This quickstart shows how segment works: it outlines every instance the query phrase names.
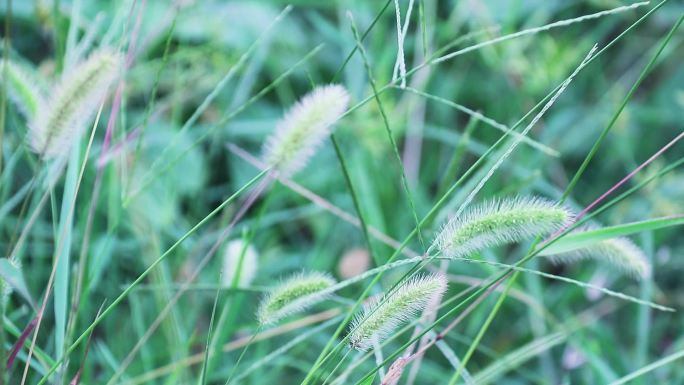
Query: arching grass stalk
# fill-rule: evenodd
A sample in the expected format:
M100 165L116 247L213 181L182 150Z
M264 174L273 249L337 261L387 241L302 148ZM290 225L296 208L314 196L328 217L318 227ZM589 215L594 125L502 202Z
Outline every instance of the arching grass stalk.
M148 172L141 178L146 182L149 176L159 166L171 147L174 147L180 138L182 138L186 131L195 124L204 111L208 108L211 103L247 62L247 61L264 40L268 37L270 33L286 16L291 11L292 6L288 5L279 13L263 31L250 45L244 53L239 57L237 61L226 73L185 122L171 142L152 163ZM129 193L125 202L129 201L133 195ZM136 195L140 191L135 191Z
M659 49L644 68L636 82L633 85L614 114L609 123L604 129L566 188L561 199L561 203L568 197L600 146L603 140L614 124L622 111L633 94L646 76L669 41L684 19L684 15L682 15L675 24L663 40ZM504 292L499 298L479 332L475 342L468 349L459 368L451 379L449 384L455 384L473 352L475 347L483 336L485 332L506 298L508 290L513 284L518 275L517 271L508 283ZM627 181L634 175L682 137L683 133L658 151L654 155L631 172L624 178L594 201L577 215L580 219L596 205ZM535 255L539 252L533 252L537 242L535 242L528 251L528 255ZM559 238L558 234L554 234L550 239L554 240ZM547 244L542 244L543 247L547 246ZM522 258L525 261L529 258Z
M541 32L560 27L568 26L572 24L579 23L589 20L630 10L643 6L648 5L649 1L644 1L599 12L570 19L557 21L540 27L531 28L506 35L468 47L445 55L432 60L432 65L449 60L466 53L488 46L527 35L532 35Z
M204 358L200 374L198 381L198 385L205 385L207 376L207 366L210 349L211 341L213 337L213 332L217 306L220 293L221 286L217 285L214 298L207 335L205 347ZM223 278L223 271L219 275L218 283L222 282Z
M324 139L333 129L341 114L346 108L349 98L345 89L339 84L317 88L294 105L277 124L275 130L266 142L264 156L271 171L267 178L247 199L226 229L194 270L186 284L165 307L152 325L121 364L108 384L114 383L132 361L134 356L156 329L158 325L172 307L222 244L226 241L233 227L252 205L271 181L274 175L282 173L290 175L302 169ZM267 299L260 313L260 321L264 324L277 321L278 319L298 310L300 308L290 308L281 302L293 295L309 294L301 285L297 286L297 281L307 281L300 277L284 287L280 293L276 292L271 302ZM304 283L314 284L310 280ZM226 382L230 382L231 374ZM240 357L246 352L246 347ZM233 366L233 372L238 364ZM322 284L321 279L317 283Z
M447 225L441 236L428 249L427 253L429 258L431 251L435 248L441 248L442 252L454 253L454 249L462 248L465 254L474 248L486 246L507 240L514 240L518 237L527 233L527 226L515 226L514 222L519 222L525 215L521 216L520 211L523 206L534 212L545 212L539 219L539 223L546 223L553 219L559 219L561 225L569 219L566 211L553 210L548 207L543 207L534 202L524 202L520 205L510 204L498 208L506 209L506 215L505 220L499 213L495 216L490 215L492 210L483 210L464 219L471 219L472 223L462 225L453 221L451 226ZM577 74L588 62L596 48L595 45L577 68L563 82L556 92L523 130L522 136L525 136L568 86ZM521 137L513 138L511 144L497 160L495 164L488 170L487 174L469 194L465 201L459 208L455 215L457 219L465 208L494 172L513 151L521 141ZM426 265L431 259L427 258L420 266L408 273L410 277L415 275L419 269ZM492 225L500 227L498 235L493 229ZM473 244L464 243L474 236L475 236ZM462 234L465 239L460 239ZM556 214L561 214L559 218Z
M64 347L61 349L65 350L70 345L74 335L79 316L79 309L85 276L88 266L89 259L87 257L90 247L90 240L95 213L97 205L97 199L91 199L91 204L88 210L80 250L78 264L78 273L76 281L76 285L73 291L71 302L71 315L67 326L67 330ZM175 15L165 43L162 64L157 73L153 86L152 91L143 122L142 131L144 131L153 108L162 71L166 64L170 47L171 39L176 20ZM141 131L136 149L131 156L131 169L135 168L137 151L140 149L142 133ZM103 167L101 162L102 156L100 156L97 166L98 171ZM122 190L122 195L127 189L124 179L124 184Z
M144 177L140 187L129 194L123 202L124 207L127 207L131 200L132 200L155 180L155 178L164 174L174 166L188 153L218 128L223 126L246 109L279 84L300 66L306 62L318 53L325 46L321 44L314 48L301 59L293 65L244 103L240 106L229 112L217 122L200 134L196 140L181 151L179 156L164 163L164 167L157 171L153 168L146 174L153 174L148 177Z
M383 122L384 127L397 164L399 169L402 187L409 203L409 208L413 217L417 232L417 237L421 247L421 251L425 252L425 243L423 239L413 197L410 191L404 165L399 154L398 147L391 129L387 115L378 94L378 89L372 71L365 49L360 39L359 33L354 21L352 14L348 11L347 15L350 21L351 29L363 62L370 85ZM402 73L401 84L405 87L406 71L402 65ZM403 56L401 60L403 64Z
M526 30L503 36L497 39L497 43L536 32L547 30L551 27L567 26L572 21L577 22L613 14L627 10L626 7L618 7L613 9L583 16L579 18L565 20ZM422 63L408 71L404 77L400 76L396 81L392 81L378 90L378 94L381 94L387 90L396 87L399 81L403 78L407 78L426 66L437 64L434 60L454 45L470 37L466 35L457 39L453 42L437 50L428 58ZM653 13L665 4L669 0L663 0L636 21L597 52L593 57L589 59L588 64L590 63L645 20ZM370 95L363 99L347 111L345 115L354 111L374 98L374 95ZM558 89L560 84L543 98L541 102L533 107L530 114L542 106ZM475 45L467 47L458 51L459 55L467 53L483 47L480 43ZM637 4L643 5L648 4L646 2ZM511 127L512 130L518 125L517 124ZM346 65L347 61L345 61L342 66ZM333 79L337 79L336 75Z
M215 350L219 348L221 343L234 331L236 322L235 321L236 313L230 311L236 307L240 307L242 298L238 296L230 297L230 302L225 305L219 318L218 328L220 330L211 341L210 350ZM256 222L247 233L243 235L243 242L246 244L251 243L256 234L266 212L272 198L275 194L276 188L275 186L266 193L260 208L256 217ZM262 328L258 327L254 334L254 339L250 338L250 341L245 345L235 366L232 371L236 370L240 360L256 337ZM214 361L217 359L218 355L207 354L207 359L209 359L207 366L209 373L212 370ZM237 288L237 274L233 279L230 285L231 289ZM243 254L250 250L242 250ZM233 375L231 373L228 380ZM275 174L270 175L272 178Z
M180 298L187 290L191 283L195 280L217 251L222 244L227 240L236 224L247 212L270 184L272 180L271 174L267 174L265 179L261 180L259 184L249 194L229 223L221 233L210 249L198 263L182 286L167 303L155 320L121 363L112 377L107 384L113 384L123 374L125 369L132 363L135 356L152 334L159 326Z
M586 288L599 291L609 296L646 306L663 311L672 312L672 308L647 301L592 284L557 275L542 272L537 270L527 269L514 265L465 257L434 255L429 259L480 264L481 264L524 272L541 276L550 279L572 284L582 288ZM316 298L323 296L329 297L334 293L352 285L378 275L383 272L401 267L414 265L414 264L425 260L424 256L403 259L389 263L367 271L361 274L328 287L317 291L309 297L302 297L297 300L306 303Z
M342 317L338 316L324 322L317 326L312 328L308 331L302 332L274 351L266 355L255 362L247 368L241 371L239 375L235 376L234 381L237 383L259 368L272 361L276 358L314 335L331 326L336 322L340 321Z
M35 326L32 331L33 336L22 375L22 385L27 377L38 334L54 281L58 266L64 250L65 244L64 240L67 229L66 225L62 230L58 243L55 248L53 255L53 266L48 281L43 300L35 318L36 322ZM66 210L67 222L70 222L73 217L78 193L83 177L88 158L92 145L95 133L104 104L103 100L98 110L96 118L92 128L88 144L86 150L74 188L73 197L62 197L66 200L70 198L70 202ZM49 187L47 191L53 191ZM58 160L59 164L63 160Z
M447 198L478 165L508 136L508 131L480 158L474 164L439 200L420 222L421 226L427 222L446 201ZM330 352L336 339L349 321L351 317L347 316L343 321L325 346L304 379L302 384L308 384L312 379L315 373L332 353ZM663 0L608 43L587 61L586 66L639 25L657 10L665 4L668 0ZM511 128L512 130L519 126L523 121L552 97L561 86L559 84L555 89L550 92L514 125ZM397 258L401 251L410 241L417 234L415 229L409 233L404 241L388 260L390 262ZM368 294L372 286L379 281L381 274L368 285L357 301L351 312L356 309L363 300ZM406 77L426 66L432 64L432 57L430 59L408 71ZM358 103L348 110L346 114L349 114L372 99L375 96L369 96ZM391 82L388 85L380 89L378 93L381 93L396 84ZM341 65L341 69L347 64L348 60ZM421 268L417 264L416 269ZM337 73L341 72L340 68ZM341 346L341 343L336 346Z
M668 173L680 166L684 165L684 156L676 161L660 170L656 173L646 178L642 181L589 214L582 220L572 225L561 234L553 237L546 243L541 244L539 249L527 255L511 266L517 268L536 256L542 251L553 244L559 239L587 221L613 206L651 182ZM499 274L486 283L481 285L476 291L461 302L457 304L447 312L409 341L400 347L397 351L386 358L382 365L388 364L391 360L395 358L407 347L419 339L428 332L431 328L445 320L461 309L461 307L478 297L490 287L501 281L511 274L513 271L510 266L506 271ZM370 377L377 369L377 367L357 382L358 385Z
M93 321L71 345L66 351L66 354L52 366L37 384L43 384L47 382L51 374L55 371L68 355L72 353L87 336L127 295L162 261L175 250L178 246L218 213L226 206L231 203L246 190L263 177L270 171L268 169L259 173L238 190L230 196L189 230L170 247L138 276L101 314L93 320Z

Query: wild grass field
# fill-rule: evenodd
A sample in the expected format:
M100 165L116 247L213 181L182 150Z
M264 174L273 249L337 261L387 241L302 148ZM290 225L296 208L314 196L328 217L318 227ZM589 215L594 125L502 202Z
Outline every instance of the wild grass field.
M684 384L684 142L684 4L679 0L642 2L610 0L339 0L335 1L105 0L1 0L2 61L0 65L0 332L0 384L466 384Z

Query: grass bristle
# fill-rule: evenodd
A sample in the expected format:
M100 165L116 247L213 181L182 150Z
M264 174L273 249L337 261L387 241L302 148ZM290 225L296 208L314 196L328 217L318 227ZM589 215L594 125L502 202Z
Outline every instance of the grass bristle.
M590 246L570 252L555 255L550 258L555 262L567 264L576 262L585 259L592 259L604 262L617 267L628 275L634 278L645 278L651 275L652 268L650 263L644 252L628 238L624 237L619 237L602 241Z
M329 297L329 294L315 295L319 292L335 284L335 280L326 273L316 272L310 272L306 273L302 272L294 275L272 289L261 301L257 314L257 318L261 324L273 324L290 315L300 312Z
M67 154L70 148L79 138L95 113L99 105L109 93L111 85L118 76L123 64L123 55L107 50L102 50L91 55L88 59L72 68L67 69L65 73L52 90L44 109L38 111L29 124L29 134L28 141L33 150L45 158L56 158Z
M385 295L380 301L372 301L364 307L362 311L357 315L351 324L349 343L353 349L365 351L371 348L373 339L383 340L404 322L410 320L422 311L429 302L436 297L441 297L447 288L447 280L443 275L433 274L415 277L403 283L394 291Z
M0 66L0 77L7 86L8 95L18 109L26 118L31 119L36 115L36 113L44 108L44 97L36 79L34 75L30 73L28 69L11 61L7 61L7 67ZM7 77L6 82L4 78L6 73Z
M448 221L441 231L435 241L440 252L445 255L453 257L467 256L483 249L520 241L532 237L549 233L560 228L568 223L572 218L572 214L565 208L545 199L535 197L529 198L517 198L499 199L485 202L474 206L463 214Z
M285 176L289 176L302 169L323 141L331 132L335 124L346 110L350 98L345 88L339 85L318 86L294 105L277 124L274 133L265 141L263 157L266 163Z

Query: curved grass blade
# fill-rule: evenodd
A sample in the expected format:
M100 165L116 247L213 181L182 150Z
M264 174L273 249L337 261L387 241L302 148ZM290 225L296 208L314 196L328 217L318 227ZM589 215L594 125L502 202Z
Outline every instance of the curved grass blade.
M538 255L543 256L547 256L569 252L597 244L602 241L619 237L631 235L637 233L684 225L684 215L657 218L612 226L569 234L561 238L553 244L540 251Z

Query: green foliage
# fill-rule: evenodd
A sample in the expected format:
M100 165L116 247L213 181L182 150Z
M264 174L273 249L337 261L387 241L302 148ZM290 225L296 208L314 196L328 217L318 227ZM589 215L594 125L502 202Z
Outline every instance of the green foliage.
M0 1L3 58L0 69L0 308L2 318L0 384L340 384L544 383L683 383L684 320L681 277L684 270L682 136L683 85L682 8L678 2L450 1L407 0L314 2L244 1L63 1ZM595 201L628 174L626 182L595 205Z

